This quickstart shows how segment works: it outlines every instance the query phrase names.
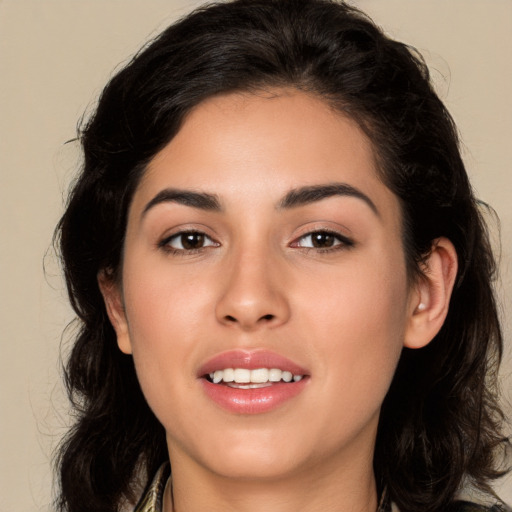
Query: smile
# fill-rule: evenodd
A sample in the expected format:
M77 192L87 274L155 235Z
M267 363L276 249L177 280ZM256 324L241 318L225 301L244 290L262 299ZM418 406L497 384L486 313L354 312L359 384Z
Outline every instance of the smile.
M300 381L305 375L299 374L295 375L288 371L277 368L260 368L251 370L243 368L225 368L227 369L211 372L208 376L209 380L215 384L224 383L231 387L242 389L253 389L272 385L274 383L283 382L288 383L293 381L296 382Z
M270 412L296 397L305 389L311 378L305 369L282 356L266 350L248 351L235 350L220 354L211 359L202 366L198 376L207 397L223 409L235 414L256 414Z

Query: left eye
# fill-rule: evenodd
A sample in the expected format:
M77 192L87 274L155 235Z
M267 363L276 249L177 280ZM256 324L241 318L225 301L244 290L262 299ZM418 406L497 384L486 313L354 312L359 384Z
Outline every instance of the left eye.
M176 250L188 251L195 250L210 246L217 246L218 244L205 234L200 232L180 232L165 240L161 244Z
M318 231L302 236L294 245L297 247L311 248L326 249L332 248L343 244L350 245L348 241L343 239L340 235L338 235L325 231Z

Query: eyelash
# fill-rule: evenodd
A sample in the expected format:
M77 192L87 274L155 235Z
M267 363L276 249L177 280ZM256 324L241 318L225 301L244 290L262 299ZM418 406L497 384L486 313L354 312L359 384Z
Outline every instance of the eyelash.
M196 230L187 230L185 231L181 231L165 238L159 242L158 247L169 253L173 255L182 256L200 253L209 247L217 247L221 245L203 232ZM170 243L174 240L179 239L187 235L196 235L204 237L204 239L212 242L199 248L188 249L184 248L176 248L171 246ZM183 246L183 243L180 244Z
M351 248L355 245L354 241L342 235L337 232L326 229L317 229L303 234L291 243L289 247L301 249L305 252L315 251L317 253L328 253ZM217 242L203 232L195 230L188 230L186 231L181 231L165 238L158 243L158 247L173 255L182 256L196 254L202 252L209 247L219 247L220 243ZM196 235L201 236L210 243L201 247L189 249L173 247L169 244L173 241L187 235ZM299 243L309 237L313 237L315 235L323 235L332 236L337 243L330 247L308 247L300 246Z
M312 231L311 231L304 234L291 243L291 247L295 247L301 249L306 252L314 251L317 253L329 253L348 249L354 246L355 242L347 237L335 231L327 229L317 229ZM302 247L298 245L300 241L315 235L327 235L333 237L337 243L330 247Z

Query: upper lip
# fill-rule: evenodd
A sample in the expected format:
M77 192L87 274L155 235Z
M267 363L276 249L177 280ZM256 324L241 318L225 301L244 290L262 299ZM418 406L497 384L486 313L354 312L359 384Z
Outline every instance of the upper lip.
M290 372L294 375L307 375L308 371L296 363L285 357L272 351L262 349L258 350L242 350L238 349L220 353L207 360L199 369L199 377L209 374L217 370L222 370L228 368L242 368L247 369L270 368L268 369L276 368Z

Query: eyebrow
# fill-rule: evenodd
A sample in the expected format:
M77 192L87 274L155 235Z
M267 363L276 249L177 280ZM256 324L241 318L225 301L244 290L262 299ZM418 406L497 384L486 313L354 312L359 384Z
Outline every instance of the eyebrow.
M332 184L306 186L289 191L279 204L279 208L285 209L289 209L313 203L334 196L344 196L353 197L364 201L377 216L381 216L375 204L368 196L358 189L350 185L343 183L330 183Z
M329 184L306 186L290 190L278 204L278 209L290 209L313 203L334 196L343 196L354 197L365 202L376 215L380 216L379 212L373 201L365 194L358 189L350 185L342 183L332 183ZM212 211L219 212L223 210L217 196L212 194L172 188L168 188L161 191L152 199L147 203L142 213L142 217L151 209L157 205L164 203L171 202L207 211Z
M171 202L203 210L212 211L221 211L222 209L218 198L214 195L202 192L196 192L171 188L168 188L161 191L152 199L147 203L142 213L142 217L152 208L159 204Z

